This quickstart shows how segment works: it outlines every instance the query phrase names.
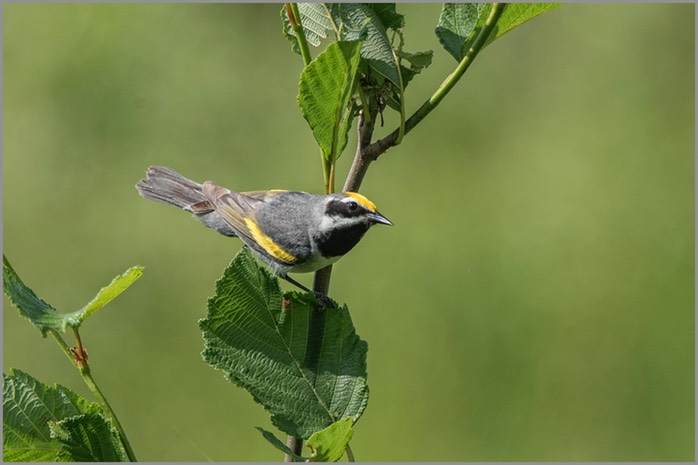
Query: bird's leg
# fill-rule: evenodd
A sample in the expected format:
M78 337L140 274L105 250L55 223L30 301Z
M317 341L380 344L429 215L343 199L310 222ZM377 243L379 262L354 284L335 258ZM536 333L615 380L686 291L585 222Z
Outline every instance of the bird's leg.
M330 297L320 292L312 290L303 285L287 275L279 276L288 282L309 293L313 293L320 304L325 308L337 308L337 303L333 301Z

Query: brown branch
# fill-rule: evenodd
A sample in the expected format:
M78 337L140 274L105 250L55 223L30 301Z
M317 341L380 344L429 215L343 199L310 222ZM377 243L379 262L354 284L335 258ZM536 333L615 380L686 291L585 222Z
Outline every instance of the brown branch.
M357 121L357 126L358 140L356 153L346 180L343 190L345 192L349 191L354 192L358 190L364 178L370 164L375 158L368 157L366 153L370 145L374 130L377 112L372 112L369 119L364 117L363 110L359 115Z

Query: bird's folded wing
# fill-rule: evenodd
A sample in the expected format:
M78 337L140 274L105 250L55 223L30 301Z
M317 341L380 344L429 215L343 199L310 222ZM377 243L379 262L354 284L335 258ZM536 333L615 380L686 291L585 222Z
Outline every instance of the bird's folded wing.
M223 219L248 246L282 264L290 265L297 261L296 257L283 249L261 230L255 219L255 212L265 201L266 196L264 192L253 192L245 193L233 192L210 181L203 183L203 193L215 210Z

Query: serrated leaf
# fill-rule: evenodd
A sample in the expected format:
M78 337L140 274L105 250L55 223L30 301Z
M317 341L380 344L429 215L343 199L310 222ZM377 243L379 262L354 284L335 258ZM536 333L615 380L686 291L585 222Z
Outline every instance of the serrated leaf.
M286 454L293 457L294 461L299 462L303 462L307 460L303 457L298 455L272 433L263 429L259 427L255 428L260 431L265 439L276 448Z
M402 87L399 73L392 46L382 22L374 10L365 4L349 3L334 3L332 7L332 14L335 21L339 26L343 40L355 40L364 39L364 43L361 49L361 57L365 59L372 70L390 81L398 88Z
M206 342L203 357L211 366L224 372L227 378L236 385L244 388L270 413L273 424L286 433L301 438L305 438L343 418L358 419L364 410L368 399L368 388L366 384L366 362L367 344L357 336L346 306L318 311L313 294L288 293L283 296L286 302L282 311L282 294L276 279L256 262L247 248L243 248L217 282L215 295L209 300L207 317L199 322Z
M337 462L344 454L347 446L353 435L353 428L352 430L353 420L350 418L345 418L314 434L307 440L307 444L311 449L312 453L310 459L311 462Z
M303 70L300 80L298 101L302 114L309 124L326 160L331 161L339 157L346 145L352 112L352 97L360 59L359 50L361 46L361 41L340 41L332 44Z
M539 15L564 5L564 3L507 3L504 8L495 28L487 39L485 46L489 44L514 28L530 20Z
M84 307L80 310L64 315L68 326L75 327L79 327L85 319L106 305L123 292L140 277L142 277L144 266L134 266L112 280L110 284L102 288L95 297Z
M442 8L435 32L442 46L458 61L462 59L476 35L478 23L480 19L485 17L491 7L491 4L481 3L445 3Z
M87 413L70 417L57 422L50 422L51 434L62 446L57 456L57 461L84 462L121 462L128 461L128 457L115 429L109 421L101 415L96 413Z
M69 389L59 385L49 386L42 383L31 376L19 370L13 369L9 375L3 375L3 461L55 461L62 444L51 437L49 423L86 413L98 414L102 411L99 404L88 402Z
M328 32L333 34L335 27L328 5L323 3L299 3L297 4L300 15L300 20L307 42L316 47L320 45L322 40L328 37ZM288 17L285 6L281 7L282 28L284 35L292 44L292 48L296 53L300 53L298 42Z
M3 290L15 307L18 308L20 315L28 319L41 330L42 334L45 336L49 330L64 332L66 323L63 315L54 308L38 297L31 289L26 286L16 273L5 256L3 254Z

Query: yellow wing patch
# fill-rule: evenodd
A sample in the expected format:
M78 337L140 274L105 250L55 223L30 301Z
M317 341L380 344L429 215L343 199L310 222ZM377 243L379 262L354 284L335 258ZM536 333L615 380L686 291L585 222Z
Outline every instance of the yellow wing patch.
M345 194L351 197L364 207L374 212L377 210L377 206L364 196L358 193L352 192L345 192Z
M290 263L294 262L298 259L283 249L261 230L255 221L249 217L244 219L245 222L253 239L270 255L275 258Z

